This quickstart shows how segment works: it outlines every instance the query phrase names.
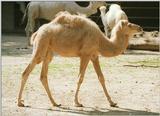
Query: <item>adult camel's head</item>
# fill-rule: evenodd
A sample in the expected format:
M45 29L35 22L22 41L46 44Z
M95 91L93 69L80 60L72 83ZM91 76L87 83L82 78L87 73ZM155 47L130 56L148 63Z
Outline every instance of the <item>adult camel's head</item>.
M92 8L96 8L96 9L100 7L101 6L106 6L108 4L104 1L91 1L90 3L92 6Z

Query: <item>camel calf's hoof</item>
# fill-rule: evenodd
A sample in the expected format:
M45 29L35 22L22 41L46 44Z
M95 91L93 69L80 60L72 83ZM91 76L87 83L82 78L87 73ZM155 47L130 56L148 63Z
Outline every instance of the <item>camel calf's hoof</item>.
M61 106L61 104L54 104L53 106L57 107Z
M25 107L24 103L21 103L25 101L21 100L19 101L18 102L18 106L21 107Z
M83 105L78 103L74 105L77 107L83 107Z
M112 107L117 107L117 103L113 103L109 105Z

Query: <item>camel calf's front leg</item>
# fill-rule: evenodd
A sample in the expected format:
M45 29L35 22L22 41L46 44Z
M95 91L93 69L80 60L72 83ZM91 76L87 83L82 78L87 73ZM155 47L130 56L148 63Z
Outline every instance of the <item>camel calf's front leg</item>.
M93 57L92 62L93 64L96 72L99 80L103 88L105 94L110 104L110 106L114 107L118 104L116 103L114 103L111 99L110 95L108 93L105 85L105 81L104 77L100 68L99 61L98 57L94 58Z
M47 78L48 70L48 66L52 59L52 53L51 55L48 51L47 56L43 62L42 67L41 75L40 79L42 83L43 87L44 87L51 102L53 106L59 106L62 104L57 104L54 100L51 94L49 87Z
M78 99L78 95L80 87L83 81L86 68L90 59L90 57L88 56L82 56L80 59L80 64L79 77L79 81L77 85L77 88L75 96L75 105L78 107L82 107L83 105L79 103Z

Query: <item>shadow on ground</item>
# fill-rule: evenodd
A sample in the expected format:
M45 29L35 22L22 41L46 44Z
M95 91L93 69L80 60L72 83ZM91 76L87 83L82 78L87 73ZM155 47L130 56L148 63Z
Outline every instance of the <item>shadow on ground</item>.
M85 115L91 115L95 116L100 115L160 115L159 113L154 112L150 112L146 111L136 110L124 108L120 108L120 107L112 109L103 108L99 108L85 107L77 107L79 108L74 107L60 106L62 107L58 107L54 109L37 108L33 107L25 107L28 108L34 109L45 110L58 112L62 112L71 113Z
M18 35L2 35L2 39L1 43L2 42L1 44L2 56L22 56L27 54L31 54L32 52L32 47L28 47L27 45L27 41L28 41L26 36Z

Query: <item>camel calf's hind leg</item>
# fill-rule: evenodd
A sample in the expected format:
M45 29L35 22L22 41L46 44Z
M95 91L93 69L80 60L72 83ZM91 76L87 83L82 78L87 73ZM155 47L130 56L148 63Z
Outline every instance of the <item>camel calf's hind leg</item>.
M75 96L75 105L78 107L82 107L83 105L79 103L78 99L78 95L80 87L83 81L86 68L90 59L90 57L88 56L82 56L80 59L80 67L79 76L79 80L77 86L77 88Z
M101 70L100 68L99 61L98 57L97 57L93 59L92 60L93 64L96 72L99 80L103 88L105 94L110 104L110 106L115 107L117 104L112 101L110 96L107 91L105 84L105 80Z
M50 51L49 53L48 51L47 56L43 62L42 67L41 75L40 79L42 83L42 84L44 87L50 100L54 107L55 106L60 106L60 104L57 104L52 97L51 92L50 94L50 90L48 85L47 76L48 70L48 66L51 61L52 57L52 53Z
M36 61L33 59L30 64L29 64L25 70L22 75L21 86L18 99L18 106L23 107L24 107L23 100L21 100L22 96L22 93L27 80L29 75L34 68L36 64Z
M47 53L47 52L49 41L43 42L43 41L38 44L39 45L37 49L35 49L37 50L33 52L33 56L31 61L30 63L25 70L22 75L21 87L20 88L18 100L18 106L24 107L23 100L21 100L22 96L22 93L27 80L29 75L34 68L36 64L38 64L42 61L44 61L42 71L41 78L46 76L42 76L47 74L43 73L44 72L46 72L46 64L48 67L48 63L47 65L46 62L51 60L51 56L50 58L48 54ZM45 79L41 79L43 83L46 83L46 80Z

